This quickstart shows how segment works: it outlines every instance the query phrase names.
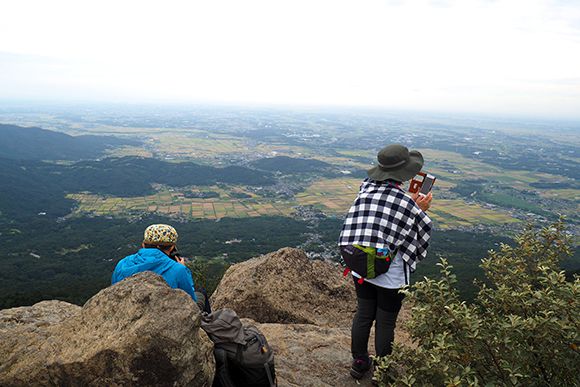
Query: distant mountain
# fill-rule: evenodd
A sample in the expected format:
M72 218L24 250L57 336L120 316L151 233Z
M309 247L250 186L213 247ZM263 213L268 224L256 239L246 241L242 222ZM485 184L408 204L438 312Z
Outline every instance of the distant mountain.
M108 136L93 136L89 135L71 136L66 134L34 127L23 127L12 125L0 124L0 157L21 160L70 160L93 159L102 156L103 152L110 148L126 145L135 145L139 142Z
M278 171L284 173L296 173L319 172L332 168L334 166L325 162L313 159L294 158L285 156L276 156L278 157L265 158L252 162L251 166L258 169L273 172Z

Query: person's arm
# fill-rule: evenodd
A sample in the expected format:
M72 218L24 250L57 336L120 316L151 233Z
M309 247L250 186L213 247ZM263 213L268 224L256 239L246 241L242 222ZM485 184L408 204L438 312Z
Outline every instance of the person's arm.
M112 274L111 279L111 285L113 285L120 281L122 278L119 277L118 268L119 270L120 263L119 261L116 266Z
M403 242L399 247L399 251L404 259L410 267L412 272L414 272L416 267L416 263L426 257L431 236L432 226L432 221L424 211L419 210L413 219L409 232L405 236Z

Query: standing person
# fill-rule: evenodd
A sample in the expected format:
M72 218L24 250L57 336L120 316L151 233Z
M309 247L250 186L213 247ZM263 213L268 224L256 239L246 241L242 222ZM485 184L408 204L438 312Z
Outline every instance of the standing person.
M177 251L176 245L178 237L176 230L172 226L163 224L154 224L146 228L141 249L135 254L123 258L117 265L112 276L112 285L135 274L146 271L152 271L162 276L170 287L180 289L188 293L202 311L211 312L205 291L195 291L193 279L190 270L186 267L184 258L180 257Z
M359 380L369 370L372 364L368 351L368 342L373 320L375 324L375 348L377 356L385 356L391 353L397 316L400 310L403 297L399 292L400 288L409 284L410 273L415 270L417 262L425 258L431 232L431 220L426 213L432 201L432 194L408 196L401 187L402 183L411 179L422 169L424 161L420 152L408 150L404 145L392 144L380 150L377 157L378 165L367 171L368 176L361 185L356 199L346 217L339 239L339 245L343 256L361 248L375 248L370 250L390 253L392 258L387 272L370 279L364 279L357 272L352 271L357 297L357 311L353 320L351 336L351 349L353 360L350 375Z

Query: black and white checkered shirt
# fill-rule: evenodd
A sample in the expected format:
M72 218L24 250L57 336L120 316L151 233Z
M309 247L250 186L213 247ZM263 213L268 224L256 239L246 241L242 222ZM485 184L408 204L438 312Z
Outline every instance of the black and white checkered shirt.
M361 185L357 198L347 214L339 239L339 245L350 245L355 244L377 248L386 248L392 251L397 249L403 259L409 265L411 272L415 270L417 261L425 259L432 229L432 222L425 212L420 209L415 202L400 189L390 182L381 182L365 179Z

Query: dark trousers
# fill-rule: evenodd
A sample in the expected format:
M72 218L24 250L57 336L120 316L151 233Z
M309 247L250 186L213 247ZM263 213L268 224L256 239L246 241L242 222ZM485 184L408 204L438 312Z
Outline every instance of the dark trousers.
M384 356L389 355L392 351L392 346L397 317L401 307L404 295L400 293L398 289L386 289L371 284L366 281L359 285L356 278L354 278L357 297L357 311L354 317L353 322L351 336L351 351L354 359L368 358L368 342L373 321L375 321L375 348L377 356Z
M203 288L199 288L201 289L195 291L196 296L197 300L197 305L202 312L211 313L211 308L208 295L205 289Z

